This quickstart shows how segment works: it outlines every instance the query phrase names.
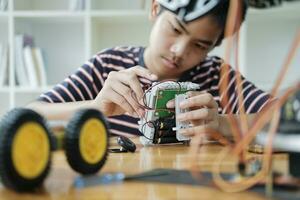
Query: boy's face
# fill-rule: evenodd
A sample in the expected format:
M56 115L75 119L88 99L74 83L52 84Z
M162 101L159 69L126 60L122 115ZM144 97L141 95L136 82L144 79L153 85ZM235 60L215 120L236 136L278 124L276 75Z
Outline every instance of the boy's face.
M195 66L205 59L208 52L212 50L222 32L221 28L211 16L206 16L188 23L185 23L179 20L175 14L166 10L157 16L158 6L152 8L152 16L155 21L150 36L149 45L145 52L144 56L147 67L154 73L158 75L159 79L179 78L183 72Z

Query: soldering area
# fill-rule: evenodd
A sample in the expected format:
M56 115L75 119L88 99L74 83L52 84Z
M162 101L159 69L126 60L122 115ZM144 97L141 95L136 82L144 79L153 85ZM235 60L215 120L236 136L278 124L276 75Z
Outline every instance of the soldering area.
M0 0L0 25L5 29L0 31L0 74L0 106L0 199L7 200L30 199L38 200L57 199L197 199L292 200L300 199L300 0L231 0L223 34L225 40L207 55L218 55L200 67L213 63L222 76L214 87L215 70L208 70L206 74L213 74L211 79L201 80L204 74L189 78L201 68L185 72L181 78L150 81L139 75L143 94L139 100L133 89L126 93L143 113L131 119L130 124L121 117L114 118L94 107L82 107L66 120L46 116L26 105L40 95L51 103L61 101L67 104L60 90L69 95L71 100L81 96L88 96L90 92L74 94L78 89L66 91L64 83L54 86L60 81L67 77L87 58L102 49L121 44L147 45L151 23L147 21L153 0L66 0L62 1L36 0ZM197 106L182 108L183 103L195 95L213 91L208 88L218 87L218 92L212 94L216 101L213 105L198 107L206 109L216 108L216 114L220 119L226 114L228 128L222 132L214 128L222 125L210 124L206 120L189 122L178 118ZM168 12L175 13L184 24L195 15L203 15L191 11L201 4L203 14L222 1L157 0ZM33 65L39 63L36 86L31 82L34 77L22 77L21 65L26 72L29 62L27 47L31 48ZM103 64L107 58L128 63L140 49L136 48L130 56L124 58L104 53L98 62L117 70L117 64ZM251 97L259 90L254 89L248 93L245 78L267 93L259 93L254 101ZM246 2L248 9L245 21L237 33L236 29L242 22L240 1ZM101 85L110 73L96 74ZM166 65L176 71L177 64L166 60ZM139 135L130 134L131 128L139 130ZM140 65L143 53L134 58ZM52 31L61 29L61 35L54 36ZM250 122L245 119L255 111L255 115ZM18 43L22 36L21 55ZM46 96L52 92L56 99ZM265 99L260 108L255 106ZM118 47L122 53L129 50ZM99 89L93 84L91 91ZM80 83L86 81L76 76ZM86 80L95 79L86 75ZM233 76L231 66L236 72ZM231 90L237 91L229 96ZM83 66L90 66L87 61ZM116 124L122 128L115 129ZM195 5L189 2L199 2ZM247 101L252 102L245 106Z

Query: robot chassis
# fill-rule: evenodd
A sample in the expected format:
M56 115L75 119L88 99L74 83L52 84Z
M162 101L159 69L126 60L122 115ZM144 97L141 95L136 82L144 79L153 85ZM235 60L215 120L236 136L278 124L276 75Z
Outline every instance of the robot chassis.
M143 145L161 144L168 143L188 142L190 138L184 136L178 131L181 129L187 128L191 125L187 122L183 122L176 120L176 116L187 111L186 109L179 109L179 103L187 98L186 92L191 91L195 91L199 89L199 85L191 82L181 82L167 81L165 82L157 83L153 83L151 88L145 92L145 102L146 107L151 108L146 110L145 116L139 121L139 130L144 135L140 137L140 140ZM175 112L168 110L166 106L167 102L175 98Z

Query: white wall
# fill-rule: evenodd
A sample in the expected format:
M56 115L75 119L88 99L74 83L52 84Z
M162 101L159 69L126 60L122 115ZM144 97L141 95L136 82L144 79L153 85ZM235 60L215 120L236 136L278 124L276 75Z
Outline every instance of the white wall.
M286 59L287 59L288 53L291 49L296 33L300 26L300 16L299 20L293 19L288 20L288 19L258 21L248 26L247 43L248 47L247 58L248 78L256 83L260 86L266 89L271 88L279 74L280 71ZM299 48L294 58L282 87L286 87L291 84L297 80L300 80L300 53Z

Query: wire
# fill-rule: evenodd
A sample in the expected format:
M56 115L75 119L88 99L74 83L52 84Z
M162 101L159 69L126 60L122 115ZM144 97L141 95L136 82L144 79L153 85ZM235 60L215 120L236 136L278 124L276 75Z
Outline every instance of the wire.
M235 143L227 146L217 156L213 165L212 173L214 182L221 190L229 192L236 192L245 190L254 185L264 178L265 178L270 170L272 155L272 144L280 119L280 111L282 106L289 96L300 90L300 81L295 85L290 87L278 100L271 99L260 112L254 123L251 127L248 127L246 120L243 102L243 95L241 89L241 85L242 81L239 73L236 74L239 109L242 115L240 116L241 123L232 115L228 115L228 117ZM239 174L240 180L224 180L222 176L220 167L227 155L233 155L238 157L238 163L246 164L250 161L244 158L246 152L249 145L253 140L259 131L270 121L270 127L268 133L268 142L265 144L262 161L262 167L255 173L249 177ZM227 20L225 32L225 37L233 35L235 26L241 22L241 18L238 13L241 8L239 1L231 0ZM282 81L300 43L300 31L299 30L296 38L279 75L270 95L275 96ZM220 94L224 94L224 98L219 101L224 108L224 106L229 105L229 111L230 107L227 90L229 83L230 70L229 65L222 63L221 68L221 76L223 77L220 81ZM193 156L200 149L202 140L197 140L198 142L191 144L190 148ZM225 60L229 60L233 42L229 37L229 41L226 46L225 56ZM238 68L238 54L236 50L235 55L235 61ZM192 156L191 161L194 163L198 160ZM216 137L223 134L217 132L213 135ZM239 40L237 36L235 43L237 48ZM200 133L195 136L196 140ZM191 171L192 173L195 169L194 167ZM207 133L212 134L208 130Z
M149 127L154 128L156 132L156 128L157 128L153 122L151 121L147 121L149 122L144 123L141 128L142 131L141 132L142 136L151 141L154 139L152 137L152 139L148 137L144 134L145 130L144 132L145 126L145 125L152 124L152 127L150 125Z
M169 79L167 80L166 80L152 84L152 86L148 87L148 88L144 93L142 98L143 100L143 104L139 103L139 101L136 96L136 94L132 91L131 90L131 95L132 97L139 106L141 108L148 111L153 111L157 112L164 111L168 112L175 113L174 109L162 108L152 108L147 105L146 100L146 94L150 92L154 87L158 87L161 84L167 82L172 82L178 84L178 93L180 93L182 89L180 83L176 81ZM149 126L152 128L155 128L155 132L156 132L158 128L156 127L155 123L151 121L147 121L142 126L141 130L143 137L147 138L145 139L153 140L145 136L145 126L149 124L152 124L153 127ZM146 116L139 116L145 121L146 121L145 117Z
M145 110L149 110L162 111L175 112L171 109L165 108L156 109L158 108L152 108L147 105L146 100L146 94L149 92L155 87L163 83L168 82L173 82L178 84L179 85L179 89L177 94L181 92L181 86L179 82L169 79L159 82L155 83L147 89L144 93L142 98L143 102L143 104L141 104L137 98L135 93L133 92L135 91L131 91L131 95L132 97L135 101L140 107L141 108Z

